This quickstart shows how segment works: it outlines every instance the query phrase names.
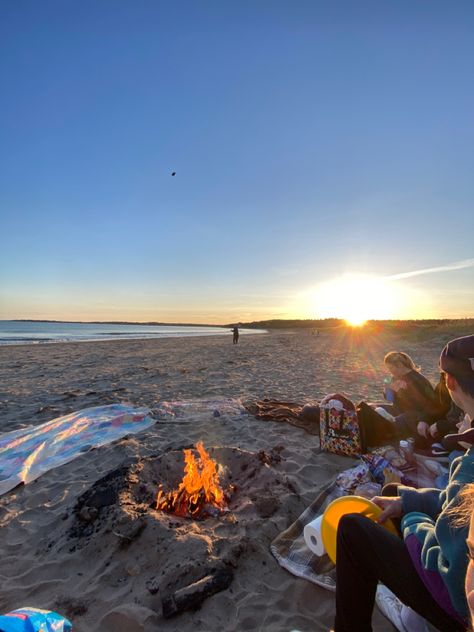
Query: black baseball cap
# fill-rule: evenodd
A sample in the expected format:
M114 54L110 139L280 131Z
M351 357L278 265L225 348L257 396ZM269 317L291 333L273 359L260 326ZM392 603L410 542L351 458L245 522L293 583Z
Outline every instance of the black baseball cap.
M441 370L461 380L465 383L467 382L474 385L474 335L470 335L450 341L444 348L441 354L439 363Z

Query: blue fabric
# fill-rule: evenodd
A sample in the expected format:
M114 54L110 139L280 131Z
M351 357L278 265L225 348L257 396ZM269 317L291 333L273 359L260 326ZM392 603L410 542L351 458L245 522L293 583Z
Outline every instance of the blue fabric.
M68 632L72 631L72 625L67 619L58 614L51 611L37 609L35 608L26 607L18 609L0 617L0 632Z

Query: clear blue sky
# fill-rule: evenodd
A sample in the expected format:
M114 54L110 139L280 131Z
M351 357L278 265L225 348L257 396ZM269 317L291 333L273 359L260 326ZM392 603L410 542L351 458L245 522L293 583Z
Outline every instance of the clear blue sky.
M417 275L396 282L409 299L401 316L474 316L474 36L474 5L473 1L401 0L285 0L187 0L171 2L156 0L5 0L0 3L0 199L1 228L0 271L0 318L25 317L226 322L273 317L329 315L320 284L348 274L391 275L467 261L460 269Z

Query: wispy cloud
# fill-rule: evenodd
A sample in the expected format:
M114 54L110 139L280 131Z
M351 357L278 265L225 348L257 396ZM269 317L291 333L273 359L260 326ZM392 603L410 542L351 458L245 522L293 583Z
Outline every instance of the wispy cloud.
M434 267L416 270L397 274L384 277L385 280L399 280L421 275L442 272L457 270L472 267L474 267L474 258L448 264L443 266Z

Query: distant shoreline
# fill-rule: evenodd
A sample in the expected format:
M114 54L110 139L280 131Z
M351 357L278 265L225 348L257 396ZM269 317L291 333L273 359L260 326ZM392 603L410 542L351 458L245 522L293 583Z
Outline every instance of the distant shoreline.
M334 318L324 319L274 319L257 321L219 324L183 323L151 321L147 322L129 321L86 321L43 319L1 319L0 322L62 323L77 324L112 325L157 326L194 327L212 328L217 327L223 328L232 327L237 323L240 328L275 329L298 329L302 328L321 329L330 329L348 326L344 319ZM467 324L471 322L474 328L474 316L464 318L420 319L368 320L362 328L375 327L386 327L390 328L395 326L414 327L419 326L459 324Z
M120 325L149 326L172 326L195 327L225 327L228 325L207 324L185 323L149 322L127 321L83 321L67 320L45 319L2 319L0 322L24 322L47 323L57 323L80 324Z

